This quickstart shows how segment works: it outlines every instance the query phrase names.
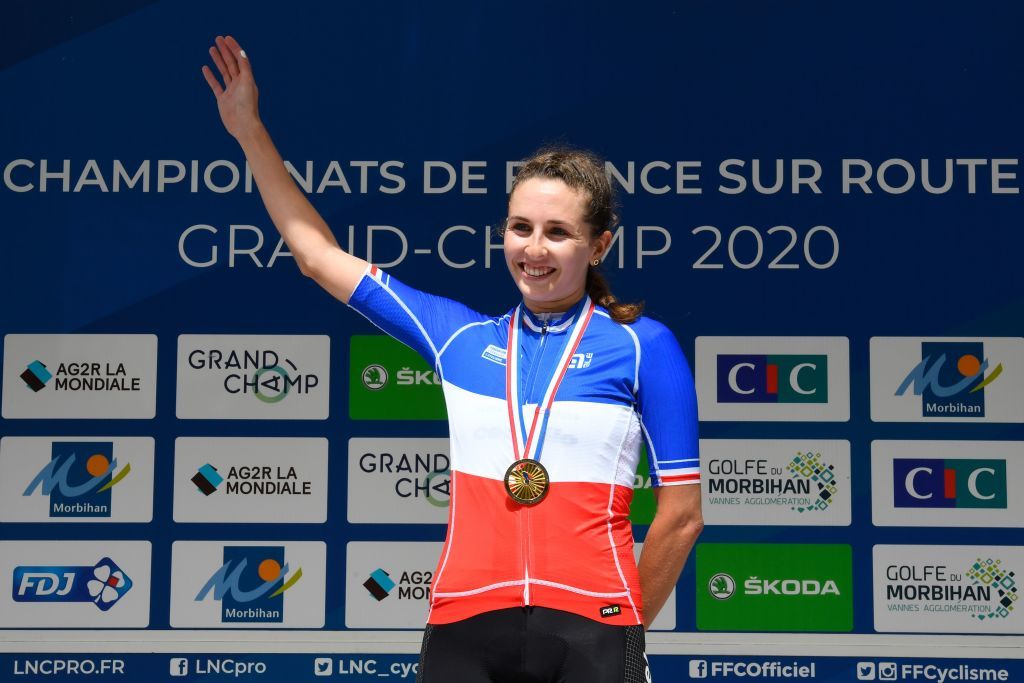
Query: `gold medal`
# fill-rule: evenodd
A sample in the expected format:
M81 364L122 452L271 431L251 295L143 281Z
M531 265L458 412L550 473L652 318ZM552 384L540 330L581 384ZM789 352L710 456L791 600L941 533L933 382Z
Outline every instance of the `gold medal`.
M545 467L535 460L529 459L523 459L515 462L506 470L504 481L506 490L509 496L517 503L530 506L540 503L547 494L550 481Z

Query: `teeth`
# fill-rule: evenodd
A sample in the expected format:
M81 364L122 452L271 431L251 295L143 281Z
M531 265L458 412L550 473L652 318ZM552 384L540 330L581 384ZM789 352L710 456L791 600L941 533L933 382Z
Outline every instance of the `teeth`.
M524 265L524 270L528 275L535 276L542 276L548 274L554 270L551 268L532 268L528 266Z

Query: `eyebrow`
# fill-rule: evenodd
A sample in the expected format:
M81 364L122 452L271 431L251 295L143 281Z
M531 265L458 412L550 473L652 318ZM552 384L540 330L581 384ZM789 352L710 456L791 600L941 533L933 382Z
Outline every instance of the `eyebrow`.
M559 219L552 219L545 221L545 225L562 225L571 227L575 227L572 222ZM529 219L525 217L514 215L510 215L507 219L514 221L519 221L527 223L532 223Z

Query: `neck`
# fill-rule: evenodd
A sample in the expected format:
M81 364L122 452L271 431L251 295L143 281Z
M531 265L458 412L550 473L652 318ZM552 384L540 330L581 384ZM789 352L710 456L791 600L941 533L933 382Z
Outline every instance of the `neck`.
M524 297L523 302L526 308L534 314L560 313L564 313L570 310L575 306L579 304L586 294L581 291L557 301L545 301L541 302L532 300Z

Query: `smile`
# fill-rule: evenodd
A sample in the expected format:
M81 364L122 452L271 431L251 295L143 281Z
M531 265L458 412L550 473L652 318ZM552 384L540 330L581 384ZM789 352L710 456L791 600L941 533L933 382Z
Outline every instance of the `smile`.
M551 267L532 267L521 262L520 266L527 275L533 277L542 277L554 272L555 269Z

